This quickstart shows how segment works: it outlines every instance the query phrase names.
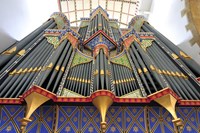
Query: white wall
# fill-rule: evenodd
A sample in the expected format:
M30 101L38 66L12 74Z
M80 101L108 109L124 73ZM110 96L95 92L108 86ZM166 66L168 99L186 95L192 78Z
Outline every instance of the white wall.
M200 47L196 44L192 46L190 46L190 44L189 40L187 41L186 41L183 43L178 45L178 47L182 49L184 51L190 56L200 65Z
M181 12L185 7L185 2L180 0L153 0L151 11L151 13L148 20L152 26L153 26L159 31L163 34L174 43L177 45L180 44L189 39L193 36L192 35L191 33L186 31L185 25L189 24L186 16L182 17L181 16Z
M0 26L0 52L7 48L17 40L19 41L38 27L48 19L53 12L57 12L58 11L57 0L1 0L0 5L0 19L1 17Z
M152 26L153 26L160 32L164 35L176 45L189 55L200 64L200 47L196 44L192 46L189 42L189 41L192 37L192 33L189 31L187 31L185 27L188 23L188 21L187 16L182 17L181 15L181 11L185 8L185 1L183 0L153 0L152 4L151 13L149 16L148 20Z

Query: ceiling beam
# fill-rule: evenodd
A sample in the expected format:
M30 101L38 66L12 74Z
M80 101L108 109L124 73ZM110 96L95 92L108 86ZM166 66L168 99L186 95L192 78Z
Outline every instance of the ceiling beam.
M57 0L59 12L62 12L61 3L61 1L59 0Z
M90 14L92 11L92 0L88 0L90 1Z
M76 0L74 0L74 4L75 12L75 16L76 26L78 26L77 19L77 11L76 4Z
M123 4L123 0L122 0L121 5L120 13L120 17L119 21L121 22L122 16ZM120 23L119 27L121 25Z

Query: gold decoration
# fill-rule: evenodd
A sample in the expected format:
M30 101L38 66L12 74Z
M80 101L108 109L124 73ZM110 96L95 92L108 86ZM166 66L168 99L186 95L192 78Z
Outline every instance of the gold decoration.
M176 75L179 77L181 77L181 76L178 71L177 73L176 71Z
M32 92L32 93L28 95L25 99L25 100L27 104L26 112L25 116L21 121L21 127L22 133L26 132L25 131L25 128L28 123L28 122L33 121L30 118L33 112L44 103L49 100L49 98L38 93L34 92Z
M107 70L106 69L106 73L109 77L110 76L110 72Z
M51 63L45 68L50 69L53 67L53 63Z
M41 66L40 66L37 71L39 71L43 68Z
M171 76L171 74L168 70L167 73L167 75Z
M167 74L165 70L162 70L163 74L167 75L165 74Z
M55 68L56 71L59 71L60 67L58 64Z
M32 72L33 68L31 67L28 71L28 72Z
M104 75L104 70L102 69L101 68L100 75Z
M16 69L8 74L13 75L18 71Z
M26 73L28 70L26 67L22 72L22 73Z
M32 71L32 72L36 72L38 69L36 66Z
M160 74L162 74L162 71L159 69L157 69L157 72Z
M152 65L150 65L151 70L154 71L157 69Z
M64 72L64 67L61 67L61 71Z
M18 52L17 55L20 56L24 55L26 51L24 50L22 50Z
M94 76L98 74L98 70L96 69L94 73Z
M13 53L17 50L17 47L16 46L12 48L3 52L2 54L9 55Z
M138 72L140 75L142 72L142 71L139 67Z
M171 72L172 77L173 76L175 76L177 75L173 72Z
M181 51L180 51L180 55L185 58L190 59L192 58L183 52Z
M173 58L174 59L178 59L179 58L176 54L172 53L171 55Z
M99 38L99 42L100 42L104 41L102 39L102 34L100 34Z
M94 99L93 99L92 103L96 106L99 111L101 115L102 120L101 123L101 129L102 133L105 133L106 129L106 126L107 124L105 120L106 118L106 114L108 109L111 105L113 103L113 99L111 97L107 96L98 96Z
M22 72L22 68L17 72L16 73L16 74L20 74Z
M143 68L144 73L148 72L147 68Z
M116 82L117 85L119 83L117 79Z
M180 127L182 130L183 126L182 121L179 117L178 119L175 109L175 106L177 101L178 100L174 98L171 94L166 94L168 95L165 95L161 97L154 100L155 101L165 108L165 109L169 111L169 112L172 116L172 117L175 119L171 121L174 123L175 123L177 129L177 127Z

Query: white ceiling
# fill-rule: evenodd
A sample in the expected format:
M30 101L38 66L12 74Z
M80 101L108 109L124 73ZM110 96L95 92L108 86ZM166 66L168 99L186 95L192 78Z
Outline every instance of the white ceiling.
M127 28L128 26L128 24L135 15L137 15L139 10L140 4L142 0L59 0L60 10L61 12L65 13L68 18L70 21L72 26L79 26L80 22L80 18L84 17L89 18L90 13L99 6L100 6L108 12L109 16L109 18L113 19L117 19L119 20L119 24L121 28ZM148 0L150 1L152 0Z

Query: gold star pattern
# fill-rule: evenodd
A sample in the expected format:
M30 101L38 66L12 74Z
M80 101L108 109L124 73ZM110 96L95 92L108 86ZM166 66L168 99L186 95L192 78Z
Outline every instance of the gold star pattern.
M3 121L6 121L7 119L7 117L5 116L3 116Z
M98 122L99 122L99 118L96 118L95 121Z
M137 126L134 126L133 129L133 131L137 133L139 131Z
M194 120L194 117L191 117L191 121L194 122L195 118Z
M111 132L115 132L116 130L116 129L113 125L111 128Z
M22 118L21 117L17 117L17 121L20 122Z
M67 132L71 131L71 127L69 126L68 125L65 129L66 133Z
M188 113L188 109L184 109L183 111L186 115Z
M130 117L127 117L126 120L128 122L132 121L131 120Z
M168 116L167 119L168 123L169 122L171 121L171 117Z
M9 125L6 129L7 132L10 132L12 129L13 128Z
M117 122L121 122L121 118L119 116L117 119Z
M153 117L151 117L151 122L155 122L155 118Z
M11 108L11 110L10 110L12 113L15 112L15 108Z
M52 120L51 116L50 118L49 116L47 119L47 122L51 122Z
M78 118L76 117L74 117L73 121L76 122L77 122Z
M92 109L91 107L89 110L90 113L93 113L94 111L93 107Z
M193 129L189 126L186 127L187 131L191 132L192 130Z
M85 118L84 116L83 121L86 122L87 120L86 116Z
M64 121L64 117L61 117L60 120L62 123Z
M91 125L88 129L88 130L90 133L94 131L93 127Z
M68 108L67 111L67 113L71 113L72 109L70 108Z
M143 122L144 121L142 117L140 117L139 120L141 122Z
M132 110L134 114L135 113L137 112L137 109L134 109Z
M115 109L113 107L111 110L111 113L114 113L115 111Z

